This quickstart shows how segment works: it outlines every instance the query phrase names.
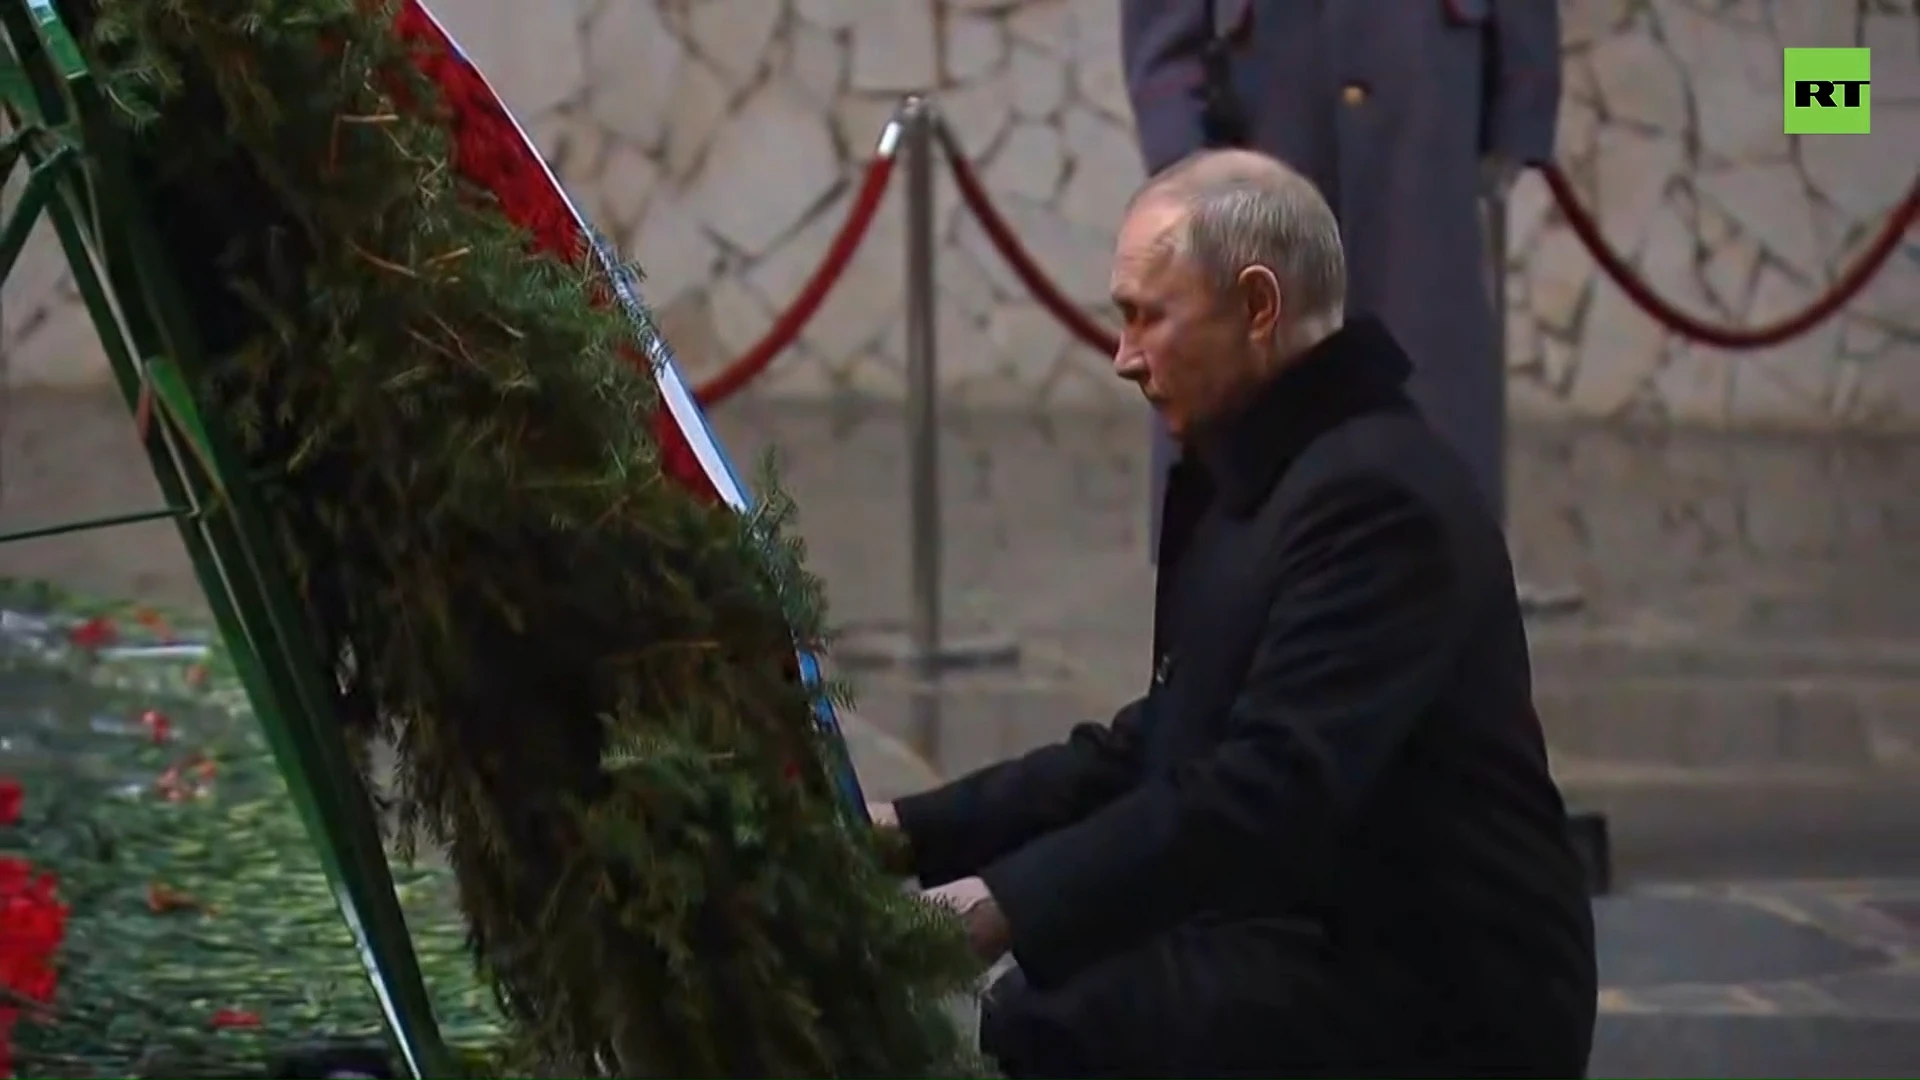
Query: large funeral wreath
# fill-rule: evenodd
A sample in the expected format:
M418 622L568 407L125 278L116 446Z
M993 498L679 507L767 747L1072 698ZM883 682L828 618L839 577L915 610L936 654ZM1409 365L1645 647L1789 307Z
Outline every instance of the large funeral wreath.
M152 205L213 360L191 376L203 410L226 428L259 485L313 636L338 677L335 709L352 740L395 747L392 817L401 836L444 852L479 976L498 999L516 1068L564 1076L954 1076L976 1067L944 1004L977 974L952 923L900 890L840 803L792 646L821 637L823 610L776 491L750 516L721 505L660 405L634 319L613 301L625 269L605 264L514 124L420 6L371 0L60 0L139 150Z

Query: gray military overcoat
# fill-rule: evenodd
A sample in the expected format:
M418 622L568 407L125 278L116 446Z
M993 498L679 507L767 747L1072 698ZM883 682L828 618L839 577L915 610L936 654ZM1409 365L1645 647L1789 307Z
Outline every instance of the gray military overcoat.
M1380 315L1415 361L1412 395L1445 438L1461 453L1497 509L1502 504L1505 384L1499 361L1479 211L1484 160L1495 157L1529 165L1552 156L1560 81L1557 0L1122 0L1122 49L1146 167L1155 173L1205 145L1202 127L1202 52L1214 35L1228 39L1230 80L1245 116L1248 144L1283 160L1315 181L1340 219L1349 260L1350 310ZM1172 450L1156 427L1154 521Z

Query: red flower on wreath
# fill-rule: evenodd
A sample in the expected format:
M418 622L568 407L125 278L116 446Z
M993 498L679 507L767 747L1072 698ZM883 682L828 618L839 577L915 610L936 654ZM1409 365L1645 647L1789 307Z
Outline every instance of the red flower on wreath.
M411 0L401 5L393 27L413 49L416 69L437 87L451 131L455 173L492 201L504 217L529 234L534 248L577 267L592 258L590 245L563 193L479 72L453 49L426 9ZM705 472L685 434L664 407L651 418L663 471L706 503L719 502L719 492ZM636 349L630 359L649 372L647 359Z
M0 827L11 826L19 821L24 800L24 792L22 786L13 778L0 778Z

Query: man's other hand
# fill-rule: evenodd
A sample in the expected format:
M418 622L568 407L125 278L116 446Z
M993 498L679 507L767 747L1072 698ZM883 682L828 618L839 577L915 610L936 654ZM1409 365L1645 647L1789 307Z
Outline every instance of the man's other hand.
M875 829L886 830L898 830L899 824L897 812L892 802L873 803L866 803L867 813Z
M1481 189L1484 195L1496 198L1504 198L1517 180L1523 168L1521 163L1504 154L1494 153L1482 158L1480 172Z
M922 893L923 899L950 909L959 917L974 953L983 961L990 963L997 960L1007 952L1011 944L1011 930L999 906L982 880L977 877L968 877Z

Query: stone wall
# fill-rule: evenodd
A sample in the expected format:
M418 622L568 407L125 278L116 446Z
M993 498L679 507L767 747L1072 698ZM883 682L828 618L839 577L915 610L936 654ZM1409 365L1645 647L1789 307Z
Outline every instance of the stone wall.
M710 371L753 344L811 271L845 213L861 164L900 93L931 88L1030 249L1072 296L1093 308L1102 302L1112 227L1139 174L1118 58L1113 0L438 0L433 4L524 120L576 195L648 270L650 295L692 372ZM1920 17L1910 0L1563 0L1567 68L1560 157L1612 239L1664 296L1718 323L1760 325L1805 305L1853 259L1920 167ZM1602 279L1536 179L1525 179L1511 201L1510 388L1519 413L1811 428L1920 428L1920 247L1909 244L1844 316L1780 348L1735 356L1672 339ZM1098 355L1071 341L1013 280L942 181L939 340L950 401L1055 406L1132 402ZM779 360L755 392L808 397L901 393L902 226L897 185L864 250L798 346ZM104 375L62 271L43 236L5 287L4 345L15 383L84 384ZM1871 45L1874 49L1874 134L1790 139L1779 133L1781 45Z

